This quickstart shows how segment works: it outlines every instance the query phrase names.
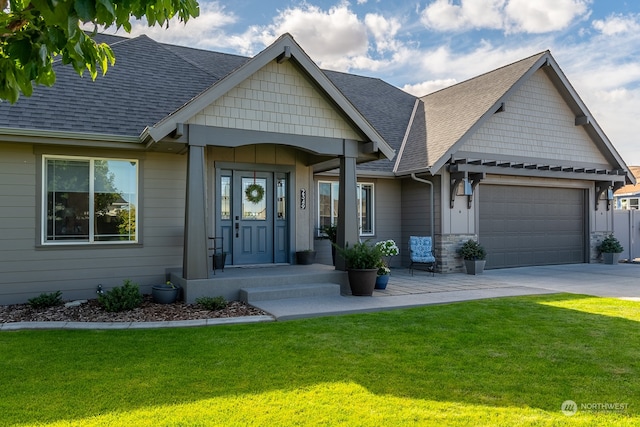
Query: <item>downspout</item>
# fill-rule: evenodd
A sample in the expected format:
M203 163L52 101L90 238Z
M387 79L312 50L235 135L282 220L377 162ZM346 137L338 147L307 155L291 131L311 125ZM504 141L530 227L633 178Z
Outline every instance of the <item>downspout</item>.
M411 173L411 178L416 181L426 184L430 186L430 226L431 236L433 244L435 244L434 231L434 215L435 211L434 202L434 191L432 182L422 178L418 178L415 173Z

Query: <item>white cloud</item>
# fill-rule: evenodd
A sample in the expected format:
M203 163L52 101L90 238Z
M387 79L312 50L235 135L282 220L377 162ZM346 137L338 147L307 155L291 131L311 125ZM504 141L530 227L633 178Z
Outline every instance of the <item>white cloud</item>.
M421 14L421 21L427 28L439 31L461 31L473 29L483 29L502 30L506 33L543 33L565 29L576 19L588 15L589 11L587 6L592 0L461 0L459 4L455 3L451 0L435 0L424 9Z
M400 45L396 38L398 31L401 27L401 23L395 18L388 19L381 15L377 14L367 14L365 17L365 24L370 33L374 36L377 51L381 53L388 51L394 51L400 48Z
M248 44L244 38L226 36L225 28L237 22L238 18L232 13L228 12L217 2L200 2L200 15L196 18L192 18L185 24L181 22L175 17L169 21L169 27L157 25L149 28L146 18L132 22L131 37L136 37L142 34L146 34L155 41L207 49L222 47L239 50ZM122 35L123 30L117 32ZM112 31L108 28L107 33Z
M284 33L290 33L309 55L322 66L345 70L349 68L354 58L366 57L369 45L366 25L349 8L348 4L344 3L331 7L327 12L316 6L307 4L294 8L288 8L275 18L273 24L263 28L255 28L254 31L259 34L258 40L265 46L271 43L279 36Z
M537 33L542 33L561 30L568 27L572 21L589 13L588 6L590 0L538 0L534 1L526 0L509 0L505 9L511 28L507 28L508 31L516 32Z
M457 83L456 79L450 78L452 79L440 79L425 81L420 83L414 84L408 84L404 85L401 89L407 92L416 96L421 97L430 93L434 92L443 88L451 86Z
M436 0L425 8L421 15L421 20L423 24L429 28L439 31L454 31L477 28L500 29L503 27L502 16L502 10L504 6L505 0L462 0L460 4L455 4L450 0Z
M606 36L636 32L640 29L640 17L637 15L632 15L626 16L619 14L609 15L605 20L595 20L591 23L594 28Z

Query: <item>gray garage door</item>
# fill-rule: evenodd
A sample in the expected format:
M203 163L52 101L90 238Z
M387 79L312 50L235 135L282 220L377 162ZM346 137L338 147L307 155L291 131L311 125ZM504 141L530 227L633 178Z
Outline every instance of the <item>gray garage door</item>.
M479 222L479 237L481 244L487 249L487 259L486 268L496 268L573 263L585 263L585 191L576 189L485 185L480 185Z

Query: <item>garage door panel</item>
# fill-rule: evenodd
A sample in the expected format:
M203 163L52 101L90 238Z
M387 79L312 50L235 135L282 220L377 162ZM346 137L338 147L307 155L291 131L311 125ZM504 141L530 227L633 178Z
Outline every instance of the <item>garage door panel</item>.
M481 185L479 228L480 241L487 250L487 268L493 268L585 262L585 191L577 189Z

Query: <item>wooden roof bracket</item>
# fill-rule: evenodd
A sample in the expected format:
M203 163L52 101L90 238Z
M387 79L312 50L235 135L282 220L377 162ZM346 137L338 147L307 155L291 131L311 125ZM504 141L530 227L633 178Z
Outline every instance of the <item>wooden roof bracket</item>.
M482 179L484 179L486 175L484 172L480 173L470 173L466 171L462 172L454 172L450 173L450 208L453 210L458 188L463 183L463 195L467 196L467 209L471 209L474 191Z
M613 195L620 187L624 186L624 182L615 181L595 181L595 210L597 211L599 206L599 202L602 195L606 192L607 210L608 212L611 208L611 203L613 199Z

